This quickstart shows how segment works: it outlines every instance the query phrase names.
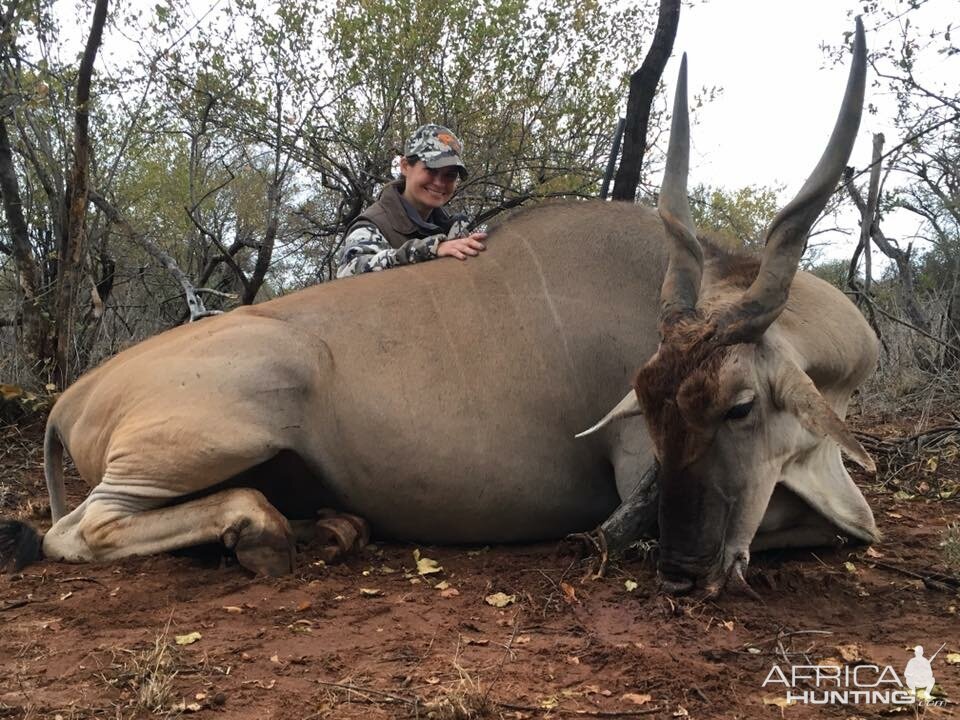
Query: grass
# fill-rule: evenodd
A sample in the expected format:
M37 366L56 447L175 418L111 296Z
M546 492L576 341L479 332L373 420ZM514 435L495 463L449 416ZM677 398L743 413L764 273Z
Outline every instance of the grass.
M152 645L140 650L119 649L124 658L114 679L104 678L109 684L129 690L133 695L129 704L138 710L164 716L176 714L173 708L175 696L174 685L179 672L175 648L171 645L168 633L169 625L155 637Z

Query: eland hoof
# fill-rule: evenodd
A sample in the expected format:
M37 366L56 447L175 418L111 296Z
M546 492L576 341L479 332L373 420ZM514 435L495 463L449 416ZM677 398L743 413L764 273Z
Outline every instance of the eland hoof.
M360 550L369 543L370 535L369 525L361 518L347 513L336 513L324 510L319 512L320 518L315 525L315 536L322 547L320 555L325 562L330 562L335 559L350 552Z

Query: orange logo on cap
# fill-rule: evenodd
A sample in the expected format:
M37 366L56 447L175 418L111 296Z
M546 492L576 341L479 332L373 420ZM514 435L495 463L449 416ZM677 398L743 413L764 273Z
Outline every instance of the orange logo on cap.
M457 153L461 152L461 148L460 144L454 136L448 133L440 133L436 136L440 141L446 144L452 148Z

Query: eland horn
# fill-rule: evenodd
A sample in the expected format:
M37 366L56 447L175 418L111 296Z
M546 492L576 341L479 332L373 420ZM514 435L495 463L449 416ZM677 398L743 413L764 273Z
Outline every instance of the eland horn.
M696 305L702 276L703 254L692 220L687 192L687 182L689 159L689 123L687 101L687 59L684 53L681 63L675 97L666 165L658 203L658 211L670 239L667 269L660 292L660 332L681 317L692 313Z
M819 162L795 198L778 213L767 230L765 248L757 277L739 300L717 320L718 339L726 344L756 341L780 314L785 306L810 228L834 191L848 160L858 132L865 89L866 55L864 32L862 22L858 16L857 20L852 63L842 104L833 132Z

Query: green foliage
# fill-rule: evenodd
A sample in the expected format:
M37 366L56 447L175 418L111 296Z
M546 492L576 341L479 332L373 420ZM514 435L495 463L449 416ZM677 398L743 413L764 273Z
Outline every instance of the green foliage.
M114 4L94 78L90 117L93 148L90 187L116 210L121 222L92 205L88 217L89 282L84 282L77 357L91 364L126 343L184 319L183 290L148 248L165 252L192 282L219 293L267 296L328 278L344 228L390 178L404 138L424 121L446 123L462 137L471 174L455 201L472 216L491 214L511 198L555 194L596 195L629 74L638 66L657 20L657 2L614 4L590 0L351 0L325 4L306 0L228 0L201 8L185 0ZM71 99L78 60L74 16L51 0L13 1L3 38L2 81L31 241L46 288L54 281L75 109ZM13 317L18 285L9 264L0 271L0 314ZM110 294L103 317L94 312L89 288L95 284ZM227 308L237 300L211 292L201 296L209 308ZM270 266L262 287L253 278L266 262ZM655 130L661 118L658 101L651 123Z
M331 111L318 113L308 122L314 136L329 139L315 144L318 155L338 157L344 149L331 147L345 131L367 164L355 162L351 166L381 181L387 177L391 161L406 136L422 122L438 122L452 127L464 140L472 178L463 191L474 214L514 194L568 191L595 194L608 149L609 137L625 92L625 70L633 70L655 12L641 6L618 8L610 4L577 0L522 2L515 0L385 0L340 2L326 20L332 69L331 89L340 100Z
M839 289L845 289L847 286L847 280L849 269L849 261L842 259L835 259L822 262L815 265L808 271Z
M742 248L759 250L763 245L764 231L779 209L778 189L750 185L733 191L698 184L691 192L691 210L695 224L699 232L708 233L720 244L732 249Z

